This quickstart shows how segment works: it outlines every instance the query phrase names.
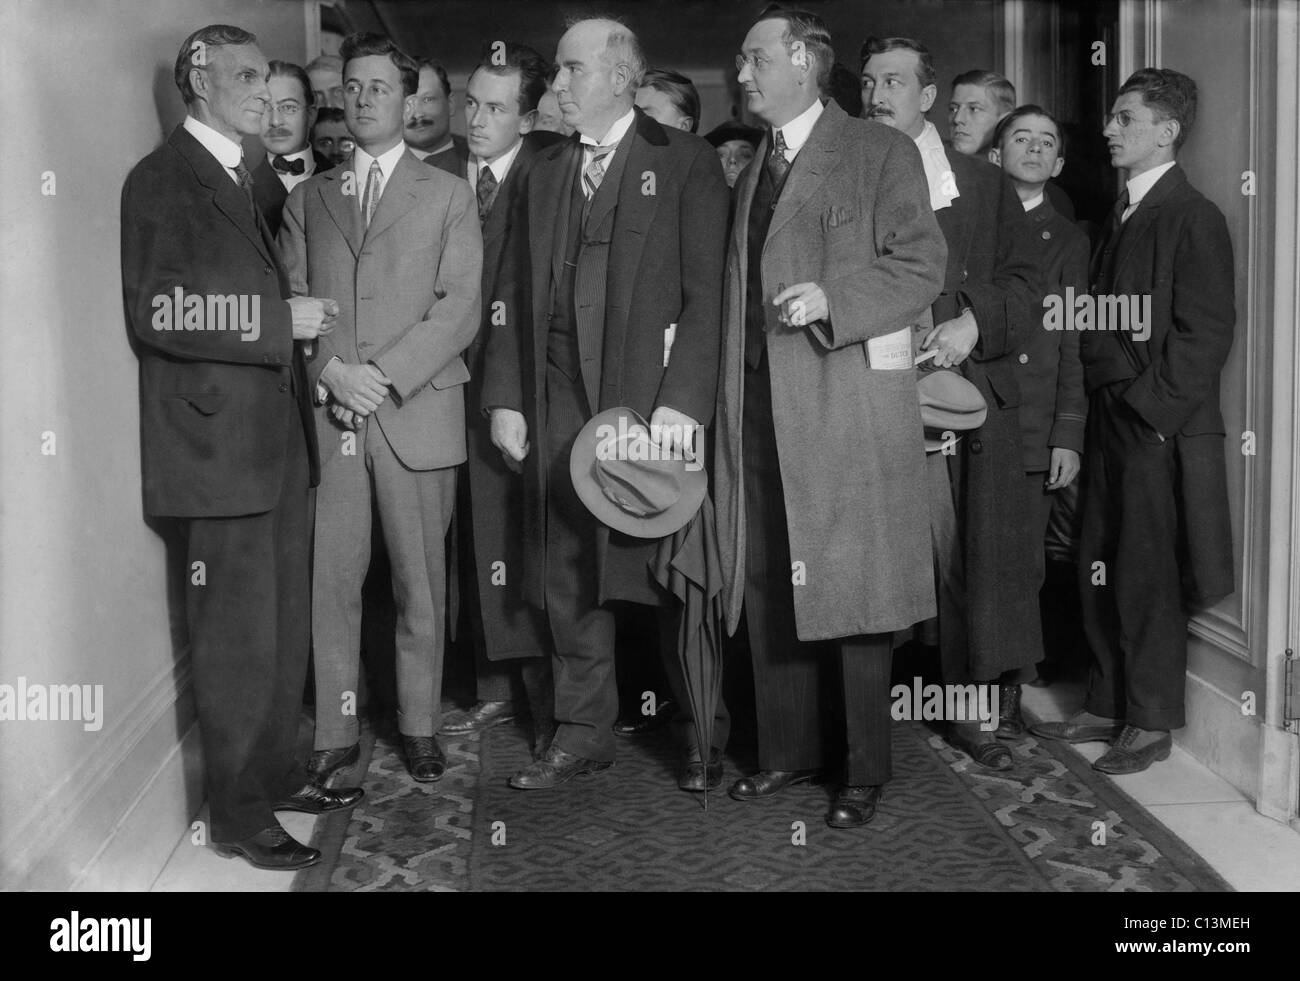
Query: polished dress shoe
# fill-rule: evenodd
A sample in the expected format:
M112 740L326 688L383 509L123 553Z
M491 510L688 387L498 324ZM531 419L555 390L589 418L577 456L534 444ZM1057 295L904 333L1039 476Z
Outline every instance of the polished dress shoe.
M350 766L359 760L360 750L359 742L349 747L313 751L309 758L306 767L310 781L320 786L324 786L329 777L335 772Z
M1139 747L1134 744L1141 736L1155 734L1131 725L1126 725L1109 750L1093 763L1093 767L1099 771L1114 775L1132 774L1144 771L1154 762L1169 758L1172 748L1172 738L1169 732L1164 732L1157 738Z
M497 725L512 721L517 717L511 701L480 701L470 709L454 711L448 714L439 730L440 734L459 735L482 731Z
M518 771L508 780L512 788L530 790L551 789L581 774L590 774L606 770L612 766L612 761L598 761L569 754L552 743L540 759Z
M223 857L230 858L241 856L254 866L261 869L290 871L305 868L317 863L322 856L319 850L302 844L290 836L279 824L267 828L248 838L233 843L214 843L217 853Z
M978 738L971 735L965 726L949 724L947 740L951 745L967 754L979 765L995 771L1006 771L1011 769L1013 765L1012 755L1009 750L994 738Z
M1076 722L1068 720L1055 722L1039 722L1029 727L1030 733L1044 738L1072 743L1099 741L1109 741L1117 738L1124 727L1121 719L1108 723Z
M883 794L883 786L846 786L840 787L832 804L826 815L826 821L829 826L835 828L856 828L866 825L875 815L877 805Z
M360 788L327 789L310 781L292 795L271 805L274 811L294 811L318 815L329 812L353 807L363 799L364 791Z
M677 704L671 699L665 699L659 703L657 712L652 715L638 715L619 719L611 728L615 735L626 738L642 736L661 729L669 723L678 710Z
M742 801L758 800L774 796L783 789L794 784L814 780L821 775L821 771L816 769L794 771L762 770L749 777L742 778L732 785L729 791L730 796L734 799Z
M702 792L706 790L716 790L721 784L724 772L721 750L715 747L710 750L706 779L706 766L698 757L698 752L691 752L683 762L678 782L679 789L689 792Z
M1015 740L1024 736L1026 728L1021 711L1021 685L999 685L999 725L995 733L997 738L1007 740Z
M417 782L435 782L442 778L446 770L446 757L435 736L421 737L403 735L402 739L409 772Z

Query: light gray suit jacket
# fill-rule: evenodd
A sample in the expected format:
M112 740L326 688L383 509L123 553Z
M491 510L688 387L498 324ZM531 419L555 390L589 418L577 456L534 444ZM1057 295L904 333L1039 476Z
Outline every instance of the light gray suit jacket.
M409 150L402 155L387 182L369 228L365 229L359 205L361 183L346 164L297 184L286 201L279 241L294 294L336 299L341 309L334 330L317 341L307 369L313 387L325 367L335 355L348 364L374 363L392 380L392 394L379 408L375 417L394 454L411 470L430 470L458 465L466 459L463 386L470 376L461 355L480 327L482 242L475 198L467 182L421 163ZM340 451L340 428L323 405L315 411L323 465Z

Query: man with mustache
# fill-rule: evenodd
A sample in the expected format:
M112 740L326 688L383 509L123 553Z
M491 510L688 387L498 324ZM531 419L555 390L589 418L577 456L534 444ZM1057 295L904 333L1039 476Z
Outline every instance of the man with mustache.
M331 167L339 165L350 158L354 145L353 137L347 128L343 111L330 107L318 107L315 121L310 130L310 143L315 153Z
M443 66L432 58L417 58L419 69L419 86L416 94L414 114L406 125L404 139L414 156L459 178L467 178L468 151L465 138L451 134L451 116L454 109L449 79Z
M864 104L872 117L911 136L921 153L931 205L949 248L943 290L930 309L934 325L921 347L936 350L935 367L954 368L979 389L989 409L984 424L938 452L929 453L926 460L939 613L940 660L948 684L998 684L1029 680L1042 649L1034 554L1043 544L1031 540L1023 471L1016 354L1028 330L1041 329L1041 311L1034 309L1041 293L1024 211L1009 178L988 162L955 152L925 117L938 94L929 50L915 39L868 38L860 52ZM978 722L965 718L948 720L948 740L984 767L1002 771L1012 766L1011 752Z
M267 63L252 34L234 26L212 25L191 33L178 50L173 77L186 105L186 117L165 142L133 167L121 194L122 276L128 323L138 344L144 509L149 516L175 519L185 539L184 606L195 702L203 744L212 840L220 851L241 855L258 868L292 870L315 864L321 853L291 838L274 816L277 809L322 813L355 805L364 796L359 789L324 790L311 785L293 755L308 654L312 493L319 471L303 347L330 334L338 308L334 301L291 295L287 273L252 194L252 179L243 157L240 138L260 133L271 96ZM177 290L193 295L250 296L259 302L259 332L157 329L153 303Z
M921 162L913 142L885 127L849 117L834 100L822 101L835 59L830 34L814 13L772 5L752 25L735 60L749 110L767 127L758 154L734 187L736 206L727 259L723 353L719 383L713 480L728 632L746 621L754 672L760 769L731 786L731 797L749 802L771 797L792 785L840 768L840 785L824 819L833 828L858 828L871 821L892 770L889 689L893 633L935 613L926 512L916 504L925 492L924 446L912 357L912 330L939 292L946 247L928 203ZM895 369L884 366L882 342L900 354ZM844 720L843 739L830 722L837 715Z
M1134 774L1171 755L1171 729L1183 727L1189 613L1213 604L1234 591L1234 574L1219 379L1234 339L1234 251L1221 210L1191 186L1176 159L1196 117L1197 92L1194 80L1171 69L1143 68L1132 75L1120 89L1103 129L1113 166L1123 173L1126 187L1106 224L1091 266L1094 295L1151 296L1151 319L1145 341L1123 330L1087 331L1079 339L1089 402L1079 556L1079 580L1084 628L1094 660L1084 708L1064 722L1045 722L1031 728L1039 736L1072 742L1111 740L1110 748L1092 765L1109 774Z
M318 170L328 169L332 164L310 146L309 135L317 113L308 75L299 66L273 59L269 64L270 75L268 81L272 100L264 117L261 138L267 153L253 172L255 198L273 235L278 234L283 207L289 191Z
M511 777L511 787L533 790L553 788L575 776L607 770L613 762L618 699L615 675L615 614L609 603L616 600L670 609L675 601L652 580L648 567L660 540L633 538L597 522L576 492L569 470L571 449L586 422L599 411L627 406L665 433L692 434L712 416L717 377L722 268L729 199L716 154L703 139L657 122L633 106L646 63L634 33L617 21L587 18L572 25L559 42L553 92L576 135L542 152L529 175L525 211L514 223L507 276L521 289L516 316L489 332L483 407L491 412L491 438L509 466L525 472L525 595L545 613L553 640L556 733L542 758ZM720 705L713 748L687 745L678 787L698 792L722 780L721 753L729 719ZM665 439L661 452L683 453L682 440ZM671 679L681 674L674 654L665 666ZM680 713L684 736L694 730L688 712Z

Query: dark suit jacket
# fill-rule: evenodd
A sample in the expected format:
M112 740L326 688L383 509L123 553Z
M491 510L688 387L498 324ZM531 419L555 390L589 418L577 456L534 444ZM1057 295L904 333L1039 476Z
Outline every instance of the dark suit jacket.
M654 408L668 405L706 426L711 421L716 391L728 192L715 150L700 137L661 125L638 110L587 216L584 234L589 242L608 243L583 249L574 283L582 377L593 410L629 406L648 420ZM524 205L514 217L505 266L521 315L512 319L514 330L491 329L482 406L513 408L526 416L533 449L525 462L527 575L525 585L530 601L541 606L545 516L543 443L537 425L545 416L546 347L553 281L558 281L569 205L582 154L577 134L542 152L532 168ZM654 556L656 541L633 539L601 528L595 561L600 572L600 597L654 603L663 599L651 582L646 563ZM666 330L677 324L670 358L665 357Z
M433 154L425 158L424 163L434 166L462 179L466 179L467 167L469 155L465 138L453 134L452 139L453 146L441 152Z
M1016 352L1029 331L1040 325L1038 276L1023 207L1007 175L986 161L962 155L944 146L959 194L948 207L934 212L949 247L944 291L931 309L936 326L969 305L979 326L979 340L960 370L982 393L990 409L985 424L962 439L952 463L959 471L959 524L963 538L967 600L968 661L976 680L986 680L1009 668L1030 664L1042 657L1033 554L1026 517L1019 410L1021 395L1016 375Z
M1109 280L1102 278L1101 260L1113 227L1113 218L1102 231L1102 246L1092 260L1094 283L1101 294L1151 297L1150 339L1135 343L1127 332L1085 331L1080 340L1087 390L1115 381L1131 379L1122 397L1145 422L1166 438L1173 438L1179 459L1180 495L1183 511L1180 521L1189 560L1186 569L1185 596L1195 605L1206 605L1230 593L1234 587L1223 439L1225 428L1219 402L1219 378L1232 344L1235 320L1233 248L1224 218L1218 208L1190 185L1182 168L1176 164L1155 183L1123 226Z
M1045 330L1042 325L1044 307L1041 301L1032 310L1040 319L1027 330L1016 354L1016 373L1020 391L1020 422L1022 431L1023 463L1026 472L1047 470L1050 462L1050 447L1061 447L1082 453L1087 403L1079 354L1079 332L1067 330ZM1078 227L1056 212L1047 198L1027 214L1030 243L1037 259L1042 300L1055 295L1064 304L1067 287L1080 297L1088 290L1089 239Z
M501 277L502 258L516 208L522 203L529 175L541 150L565 139L559 134L537 131L526 136L499 190L483 229L482 326L464 357L471 373L466 393L468 459L465 474L470 507L468 516L460 509L455 517L463 534L468 532L473 553L478 595L485 653L490 660L543 655L549 651L536 610L524 603L521 576L510 572L524 570L524 493L522 477L507 468L499 451L491 444L489 420L480 410L489 334L498 310L508 313L515 303ZM506 580L494 579L495 562L505 562Z
M313 486L320 474L301 344L293 341L287 276L274 242L260 232L250 202L219 161L180 125L166 142L134 166L123 188L121 207L121 255L126 319L139 344L142 458L145 511L153 516L218 517L263 513L274 507L279 497L289 428L298 424L284 407L294 396L306 430ZM251 341L252 332L164 330L155 329L155 297L170 298L179 286L187 296L244 296L259 303L260 334Z
M266 220L273 237L278 235L281 222L281 215L288 192L264 152L259 163L252 171L254 183L254 197ZM312 154L315 166L313 175L332 168L333 164L313 150Z

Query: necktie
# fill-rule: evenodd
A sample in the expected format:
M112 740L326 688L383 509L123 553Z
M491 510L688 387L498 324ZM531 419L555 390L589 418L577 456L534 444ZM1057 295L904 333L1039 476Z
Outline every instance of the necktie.
M775 130L773 138L773 148L768 160L769 173L773 182L774 188L779 189L783 180L791 165L785 155L788 148L782 130Z
M592 158L584 170L583 179L584 189L587 199L593 198L601 183L605 174L605 166L603 161L613 152L618 144L611 144L607 146L590 145L586 148L592 153Z
M247 198L255 220L261 216L254 197L254 182L251 174L245 165L242 157L234 169L238 183Z
M371 222L382 192L382 172L377 160L372 160L369 170L362 206L365 226L367 229Z
M481 224L485 224L489 215L499 187L498 182L490 167L484 166L479 171L476 186L476 195L478 203L478 211Z
M1116 250L1124 229L1123 215L1130 203L1127 189L1121 195L1110 215L1108 222L1108 231L1097 270L1097 280L1094 284L1094 291L1109 291L1113 270L1113 264Z
M300 175L304 173L305 167L305 161L301 158L290 161L281 155L277 154L272 158L272 165L275 170L280 173L286 173L292 175Z
M1130 200L1127 188L1121 195L1115 206L1113 214L1116 226L1122 224L1124 220L1124 212L1130 207Z

